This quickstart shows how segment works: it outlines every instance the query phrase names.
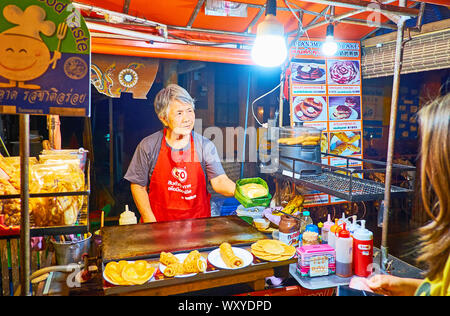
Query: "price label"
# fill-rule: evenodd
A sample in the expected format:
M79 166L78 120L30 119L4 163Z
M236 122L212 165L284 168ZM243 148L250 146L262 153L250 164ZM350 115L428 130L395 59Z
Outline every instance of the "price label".
M326 256L319 256L311 258L310 265L310 275L311 277L328 275L328 257Z

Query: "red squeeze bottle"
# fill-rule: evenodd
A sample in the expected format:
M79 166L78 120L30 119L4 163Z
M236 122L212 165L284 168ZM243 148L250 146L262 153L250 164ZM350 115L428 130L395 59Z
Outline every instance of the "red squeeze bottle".
M352 276L352 265L353 249L352 251L353 243L353 239L350 235L350 232L346 228L346 223L343 223L343 229L338 232L338 237L336 241L336 275L340 277L344 277L344 278Z
M364 277L368 277L372 273L373 257L373 233L365 228L365 220L361 220L361 227L354 232L353 237L353 252L354 268L354 272L357 276Z

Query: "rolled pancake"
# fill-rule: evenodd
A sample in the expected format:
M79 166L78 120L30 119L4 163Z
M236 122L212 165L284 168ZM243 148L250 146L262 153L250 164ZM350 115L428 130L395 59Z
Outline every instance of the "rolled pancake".
M195 273L202 272L203 266L199 261L202 262L200 253L196 250L190 252L183 262L183 266L185 273Z
M243 260L235 255L230 244L225 242L220 245L220 254L222 259L226 265L228 267L233 268L237 268L242 266L243 264Z
M184 272L184 268L182 263L174 263L167 265L166 268L165 267L163 274L168 277L173 277L177 275L182 275L186 272Z

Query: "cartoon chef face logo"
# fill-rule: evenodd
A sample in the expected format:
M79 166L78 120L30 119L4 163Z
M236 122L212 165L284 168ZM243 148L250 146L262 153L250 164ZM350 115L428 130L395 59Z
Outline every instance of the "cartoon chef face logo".
M32 89L40 89L39 85L25 84L25 82L39 77L46 72L50 64L54 63L61 58L61 53L55 51L52 59L49 49L40 37L40 32L47 36L52 36L55 32L55 24L51 21L46 20L46 14L44 10L38 6L34 5L29 6L23 11L18 7L14 5L7 5L3 10L3 17L9 22L16 25L0 33L0 76L9 79L10 83L0 83L0 87L16 87L16 83L19 88Z
M172 175L178 180L182 183L184 183L187 179L187 173L185 169L178 168L174 167L172 170Z

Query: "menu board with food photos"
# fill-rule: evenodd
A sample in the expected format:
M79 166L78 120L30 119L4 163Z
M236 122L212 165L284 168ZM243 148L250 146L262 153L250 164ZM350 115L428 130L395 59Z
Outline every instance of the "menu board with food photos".
M338 41L338 51L334 56L330 57L323 55L320 49L324 41L319 39L300 39L293 46L290 52L292 58L289 70L290 74L289 82L290 88L290 112L291 126L298 122L303 122L303 126L311 126L322 130L321 151L343 156L349 156L362 159L363 154L361 74L361 52L360 43L356 41ZM342 199L315 191L305 191L305 206L323 205L342 202ZM340 167L347 167L346 159L330 157L322 158L322 163ZM356 161L350 161L350 168L362 169L361 163Z

